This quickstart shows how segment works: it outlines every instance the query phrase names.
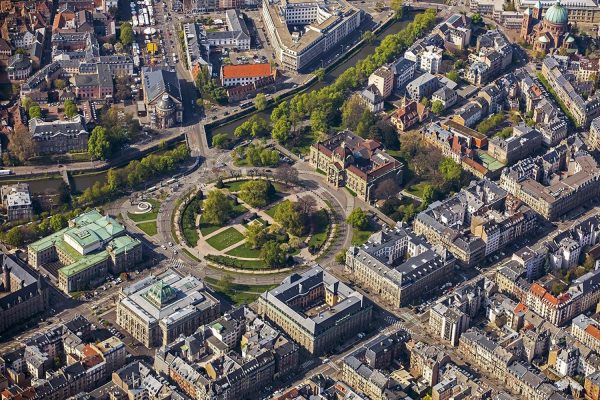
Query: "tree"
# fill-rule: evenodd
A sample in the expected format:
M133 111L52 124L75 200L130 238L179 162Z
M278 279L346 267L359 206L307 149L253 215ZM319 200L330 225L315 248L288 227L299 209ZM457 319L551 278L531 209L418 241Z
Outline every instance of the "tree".
M366 31L361 35L361 39L364 40L365 43L370 44L374 43L376 39L376 35L371 31Z
M41 108L39 105L35 104L29 107L29 111L28 114L30 119L39 118L41 118L42 115Z
M430 100L428 98L424 97L423 97L420 102L423 106L428 107L430 103Z
M66 83L65 80L61 79L55 79L53 82L54 88L58 90L61 90L65 88L66 87Z
M359 123L364 117L364 112L369 111L361 100L358 96L352 96L347 100L345 101L342 107L342 127L355 131Z
M134 39L134 37L132 27L129 23L125 22L121 25L120 37L119 35L120 41L124 46L128 46L132 44Z
M29 132L26 126L21 125L15 129L9 140L8 149L12 155L22 162L27 160L32 157L34 153L34 149Z
M210 224L217 225L221 225L229 219L233 208L232 202L220 189L214 189L209 192L203 203L204 209L204 219Z
M431 107L431 111L436 115L440 115L443 112L444 108L444 107L443 103L439 100L434 100Z
M23 245L23 236L20 227L16 226L12 228L5 234L6 235L4 239L6 243L10 245L15 247L19 247Z
M288 200L284 200L284 201L280 203L274 215L274 220L280 224L289 232L294 235L299 236L305 231L305 227L304 222L302 216L296 207L296 204Z
M432 185L426 184L422 189L422 198L425 204L430 204L434 199L436 195L436 191L434 187Z
M242 184L238 193L238 197L248 204L253 207L263 207L268 204L269 200L275 191L273 185L268 181L260 179L261 180L251 180Z
M273 268L285 266L287 260L287 256L285 252L281 249L281 245L277 241L271 240L264 244L261 250L261 257L268 266Z
M335 255L334 259L337 263L342 264L346 263L345 262L347 250L346 248L343 248Z
M290 121L286 118L282 118L275 123L272 130L272 138L280 143L284 143L288 141L290 136L291 125Z
M292 167L287 164L283 164L275 170L275 178L283 182L287 185L291 183L296 183L298 180L298 171Z
M264 227L262 223L252 223L247 226L245 234L246 242L247 245L254 249L260 248L267 240L269 236L266 227Z
M297 207L299 211L303 214L307 216L310 216L315 210L317 206L317 202L313 196L309 195L308 195L303 196L298 198L298 203Z
M38 105L32 99L26 96L25 96L21 98L21 106L24 108L27 113L32 105Z
M391 0L390 3L390 7L395 13L395 18L397 19L401 19L403 15L403 7L402 0Z
M88 140L88 153L94 158L102 160L107 159L110 154L111 144L108 138L106 129L98 124L93 130Z
M324 68L319 68L314 71L314 75L319 82L322 82L324 79L326 74Z
M462 174L462 167L449 157L443 158L438 167L439 171L442 175L443 179L447 182L457 182L461 180Z
M111 168L111 169L108 170L107 177L107 185L108 187L111 192L115 192L119 187L121 183L121 179L119 175L115 170Z
M124 48L123 44L119 42L114 45L114 49L116 53L122 53L124 49Z
M222 275L220 279L217 282L217 286L220 288L227 294L231 293L233 286L234 279L231 275L226 273L226 274Z
M217 133L219 134L215 134L212 138L212 143L213 147L222 148L220 149L226 148L229 142L229 139L227 134L223 133Z
M50 229L54 232L57 232L67 226L67 218L62 214L54 214L56 215L52 215L49 219L49 225Z
M364 211L360 208L354 208L347 218L346 221L348 224L358 229L362 230L368 227L369 223L368 217Z
M478 13L476 13L471 16L471 20L473 24L479 24L483 23L483 19L481 15Z
M69 99L66 99L64 103L64 112L67 118L71 118L77 115L78 114L78 110L77 106L73 100Z
M377 199L387 199L395 196L400 192L400 188L395 179L390 178L383 181L377 185L374 191L374 194Z
M267 107L267 100L265 94L261 93L260 93L256 95L255 100L255 106L258 111L264 111Z
M311 112L310 117L310 124L311 130L314 134L321 135L326 133L328 129L328 125L327 116L324 111L318 109Z

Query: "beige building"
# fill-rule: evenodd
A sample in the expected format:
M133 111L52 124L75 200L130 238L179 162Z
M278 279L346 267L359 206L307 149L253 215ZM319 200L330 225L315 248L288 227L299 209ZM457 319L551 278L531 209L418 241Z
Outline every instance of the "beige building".
M117 324L128 332L147 347L154 347L168 344L180 335L190 335L200 326L218 318L220 310L220 303L209 292L201 281L194 277L188 276L183 277L173 270L169 270L158 276L152 275L120 291L117 306Z
M582 343L597 353L600 353L600 323L594 319L583 314L581 314L573 319L571 327L571 334Z
M294 273L283 281L281 285L262 294L258 301L259 314L269 319L278 326L297 343L310 353L316 355L322 354L334 348L345 339L367 329L371 321L372 305L363 295L349 287L325 271L318 265L302 274Z
M325 140L312 145L310 149L309 161L312 166L326 175L328 184L336 188L345 187L355 194L358 198L368 202L374 195L373 191L382 181L391 180L400 184L403 167L402 164L383 150L381 143L371 139L364 139L347 130L335 135Z
M5 185L0 188L0 196L2 200L2 204L6 210L7 216L9 221L16 221L23 220L27 221L31 219L33 214L32 205L29 189L29 185L25 183L20 183L13 185Z
M358 284L375 292L385 301L395 307L401 307L411 303L418 302L422 294L427 293L449 279L455 263L454 257L446 251L432 248L423 237L416 235L407 229L398 228L394 230L381 231L371 236L365 245L358 247L353 246L346 252L346 264L345 269L352 274L353 278Z
M392 70L388 65L384 65L371 74L368 79L368 86L373 85L379 90L379 92L384 99L390 96L393 90L394 86L394 74Z

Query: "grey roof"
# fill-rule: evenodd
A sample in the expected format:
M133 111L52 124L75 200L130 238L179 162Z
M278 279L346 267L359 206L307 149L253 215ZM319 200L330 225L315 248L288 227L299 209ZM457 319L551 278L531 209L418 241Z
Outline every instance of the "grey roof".
M226 18L229 24L230 30L236 33L238 40L243 39L250 40L250 35L242 14L240 10L236 9L228 9L226 12Z
M456 92L446 86L444 86L435 92L434 92L432 96L445 102L449 100L451 98L456 97Z
M10 69L26 69L31 67L31 62L25 55L21 54L16 54L9 58L7 67Z
M413 68L415 67L415 63L414 62L403 57L400 57L399 59L392 63L392 70L394 74L395 75L399 75L403 73L406 69Z
M29 121L29 130L33 138L47 138L62 135L76 136L88 133L86 129L85 123L81 115L77 115L71 119L46 122L40 119L36 118Z
M143 87L145 95L149 103L151 103L159 99L165 91L173 98L182 103L182 99L179 81L176 72L172 72L164 69L158 68L145 67L142 69L143 81Z

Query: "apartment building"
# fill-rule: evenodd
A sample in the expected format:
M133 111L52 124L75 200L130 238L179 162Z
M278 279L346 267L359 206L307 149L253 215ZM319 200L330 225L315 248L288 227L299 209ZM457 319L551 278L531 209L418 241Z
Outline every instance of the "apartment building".
M441 36L444 40L444 47L445 47L451 50L455 49L462 50L466 49L469 45L471 37L471 19L467 16L463 14L453 14L448 18L433 29L432 34Z
M470 56L471 63L466 70L466 79L471 83L477 85L483 85L491 81L495 78L512 63L513 50L512 45L501 32L497 30L493 30L479 36L477 44L477 53Z
M225 31L205 32L204 35L209 45L219 47L229 47L238 49L239 51L250 50L251 37L242 13L239 9L228 9L226 12L226 23L229 30Z
M588 143L590 150L600 150L600 116L592 120L588 137Z
M600 242L600 218L597 216L592 216L582 221L574 223L569 229L562 232L557 235L550 241L546 243L548 254L549 262L552 267L566 270L577 266L582 261L582 256L585 248L591 248Z
M120 291L117 306L117 324L131 334L134 338L148 347L165 346L181 335L190 335L200 326L214 320L219 316L220 304L210 293L203 282L192 276L182 276L174 270L169 270L158 276L151 275Z
M384 99L390 96L393 90L394 86L394 72L390 66L385 65L380 67L374 72L369 76L368 82L368 86L374 85L378 89L380 94Z
M422 75L411 81L407 84L406 89L407 96L411 99L415 101L420 101L424 97L429 97L440 87L440 83L437 77L428 73Z
M443 348L421 342L418 342L413 345L407 346L410 353L410 361L409 368L411 375L421 379L430 386L434 386L439 382L440 374L440 369L449 362L451 361L449 355L444 352Z
M394 75L394 90L400 93L404 91L406 85L414 78L416 67L415 62L407 59L403 57L399 57L396 61L392 62L391 67L392 71Z
M59 120L48 122L38 118L34 118L29 121L29 132L30 132L35 154L41 155L46 154L62 154L70 152L79 152L87 150L88 133L84 119L81 115L77 115L70 119Z
M489 141L488 154L503 163L510 165L513 163L529 156L540 148L542 141L542 133L523 124L513 127L513 135L507 138L494 137Z
M302 2L270 1L263 0L261 14L265 30L274 49L276 59L283 68L299 72L314 63L330 51L342 40L359 27L362 19L362 11L344 0L337 0L326 2L319 0L313 0ZM305 25L304 33L297 31L292 31L289 27L294 25Z
M381 143L371 139L364 139L347 130L345 130L325 140L312 145L310 149L309 160L312 167L324 172L327 178L327 183L336 188L346 187L356 194L356 196L364 201L369 201L373 198L374 190L382 181L391 180L400 183L402 178L403 165L385 152Z
M526 158L503 170L500 180L501 187L525 203L535 211L548 220L555 220L562 215L598 196L600 192L600 169L593 157L583 150L577 150L569 149L565 144L550 150L542 156Z
M6 211L8 221L31 220L33 213L32 203L30 195L29 186L27 183L19 183L12 185L5 185L0 188L0 196L2 204Z
M346 338L355 335L368 327L371 321L372 305L365 297L358 292L353 290L317 265L302 274L294 273L283 281L281 285L262 294L258 300L259 314L271 321L279 327L297 343L310 353L316 355L321 354L332 349Z
M474 265L485 257L501 249L512 241L525 235L535 227L536 215L529 209L516 202L501 188L492 181L485 179L475 183L475 181L455 195L443 201L437 201L429 205L427 209L419 213L414 222L414 229L416 234L425 236L430 243L441 245L456 257L460 263L467 265Z
M580 314L572 320L571 329L571 335L597 353L600 353L600 323L592 317L588 317L584 314Z
M397 227L393 230L384 230L372 235L364 246L351 246L346 254L346 261L345 268L353 277L358 284L375 292L385 301L395 307L402 307L418 301L422 294L428 293L438 287L442 283L447 281L454 268L455 260L453 256L442 249L433 247L422 237L416 235L408 228Z

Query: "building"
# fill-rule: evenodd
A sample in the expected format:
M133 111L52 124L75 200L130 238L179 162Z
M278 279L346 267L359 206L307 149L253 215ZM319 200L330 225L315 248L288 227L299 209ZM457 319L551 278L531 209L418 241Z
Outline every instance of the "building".
M403 104L392 115L390 119L391 123L401 132L406 131L416 124L424 121L427 117L429 115L427 107L420 102L414 101L410 101L406 104L406 98L403 98Z
M32 70L32 63L29 58L22 54L16 54L9 58L6 70L8 74L8 79L12 81L24 80L28 78L31 74Z
M414 222L414 229L416 234L425 236L430 243L441 245L456 257L460 263L467 265L473 265L519 238L526 236L536 225L536 215L529 208L524 206L512 196L507 196L507 192L491 181L484 179L478 182L472 181L468 188L463 188L459 193L443 201L436 201L429 205L427 209L419 213Z
M70 119L59 120L48 122L38 118L31 119L29 122L29 130L33 144L35 154L64 154L70 152L81 152L87 150L88 134L84 119L81 115L77 115Z
M422 294L427 293L447 281L454 267L454 258L444 250L430 246L421 236L417 236L409 230L398 227L394 230L381 231L372 235L364 246L351 246L346 254L345 269L352 274L354 280L362 286L379 294L380 298L395 307L401 307L418 302Z
M319 0L313 0L302 2L275 1L263 0L261 13L266 32L273 47L276 59L283 68L294 71L300 71L321 59L341 41L360 26L362 18L362 11L344 0L337 0L326 2ZM304 33L289 28L297 25L304 25Z
M35 268L44 267L51 263L58 262L60 266L58 270L58 285L61 290L67 293L93 288L105 280L109 271L116 274L129 270L142 260L142 245L140 241L126 234L125 228L114 219L108 216L103 216L96 210L91 210L80 215L69 221L68 227L28 245L28 263Z
M382 182L388 180L400 182L403 166L400 162L386 153L379 142L369 139L363 139L347 130L335 135L325 140L312 145L310 149L309 162L316 169L324 172L327 178L327 182L335 188L346 187L356 194L356 196L364 201L369 201L373 197L373 190Z
M438 74L441 66L443 50L441 48L434 46L430 45L426 46L425 50L420 56L420 63L418 69L422 72L432 74Z
M190 336L180 336L172 343L159 349L155 358L155 369L161 373L170 377L184 393L195 399L206 399L217 398L225 400L231 400L250 397L257 392L257 388L269 386L276 378L287 378L297 369L299 360L299 347L266 321L260 318L246 306L233 310L211 323L203 326Z
M393 360L398 358L405 350L404 346L411 336L406 332L401 330L392 335L381 335L372 340L364 346L356 350L344 358L342 365L342 380L358 392L372 400L387 400L395 397L393 391L397 385L393 377L383 370L389 368L392 364Z
M410 355L410 374L419 378L428 386L435 386L439 381L440 369L450 361L450 357L444 352L443 348L437 347L433 345L429 345L423 342L416 342L413 347L409 347Z
M0 195L3 207L6 209L8 221L31 220L33 212L32 209L32 204L29 189L29 185L25 183L19 183L12 185L5 185L0 188Z
M192 276L182 276L173 270L169 270L158 276L149 276L120 291L117 306L117 323L146 347L165 346L181 335L190 335L200 326L214 320L219 316L220 304L208 291L203 282Z
M461 335L458 348L465 359L475 364L482 370L497 378L504 377L510 365L519 358L519 354L504 347L492 339L488 338L483 332L474 329L470 329Z
M512 136L507 138L495 137L489 141L488 154L504 164L510 165L529 156L538 150L542 143L542 136L540 132L525 125L521 124L513 128Z
M565 68L555 57L547 56L542 63L542 74L550 88L554 91L559 100L563 103L573 119L576 126L587 128L593 119L600 115L600 98L594 96L585 100L579 92L571 83L565 75L566 71Z
M227 65L223 65L221 69L221 80L222 86L227 87L251 84L259 80L275 76L276 71L271 68L270 64L266 63L261 64L249 64Z
M433 75L426 73L408 83L406 87L406 92L409 98L416 101L421 101L422 98L431 96L440 86L439 80Z
M596 319L580 314L572 320L571 329L571 334L582 343L597 353L600 352L600 324Z
M562 215L598 196L600 189L600 170L593 157L583 150L571 153L564 144L548 151L545 155L521 160L514 165L503 170L499 184L507 191L525 203L535 211L548 220L555 220Z
M569 13L566 7L561 4L560 0L557 0L555 4L548 8L542 20L542 4L538 1L533 9L528 8L524 11L520 36L522 40L533 46L534 51L540 51L547 54L553 49L557 49L561 48L568 49L575 47L575 38L571 35L568 20Z
M359 98L366 108L370 110L371 112L376 113L383 111L384 107L384 98L379 90L376 85L372 84L359 93Z
M250 50L250 45L251 37L242 13L237 9L228 9L226 12L226 21L228 29L227 31L216 31L212 32L206 31L204 34L209 45L219 47L237 48L239 51Z
M115 386L111 389L110 398L121 399L147 399L154 400L170 398L173 399L184 398L182 393L179 392L166 381L159 376L150 366L141 361L134 361L112 373L112 382Z
M27 268L20 265L7 254L2 254L2 279L0 283L0 332L6 333L22 324L33 317L41 314L47 310L49 306L49 291L47 283L43 280L41 274L37 274ZM0 362L0 372L3 372L3 366Z
M345 339L366 329L371 322L372 305L362 294L353 290L317 265L302 274L294 273L283 281L281 285L262 294L258 299L259 314L267 318L278 326L297 343L311 354L318 355L331 350Z
M585 393L585 400L600 400L600 370L594 373L585 377L584 385Z
M456 91L448 88L449 87L444 86L433 93L431 99L432 103L438 101L443 105L443 109L447 109L453 106L457 102L458 98Z
M572 23L595 23L600 22L600 13L598 9L598 3L593 0L578 1L574 0L562 0L561 5L567 10L568 20ZM522 12L528 8L533 11L537 7L542 10L541 14L543 14L556 4L556 0L546 0L542 1L534 0L518 0L514 5Z
M108 65L104 64L97 64L85 73L79 73L74 75L74 86L76 96L80 99L93 99L97 100L110 98L114 95L113 76Z
M183 101L178 78L176 72L158 68L143 67L142 70L142 81L144 101L150 119L153 126L164 128L172 127L183 122Z
M434 35L438 35L444 39L444 47L450 50L465 50L469 45L471 37L471 19L463 14L454 14L437 26L435 28L432 33Z
M483 85L493 80L512 63L513 46L499 30L490 30L478 37L477 42L476 53L470 56L471 63L465 72L466 78L470 83L477 85Z
M381 96L385 99L391 95L394 88L394 72L390 66L385 65L380 67L374 72L369 76L368 82L368 86L374 85L378 90Z
M394 90L399 93L404 93L405 88L408 83L413 80L415 73L415 62L407 59L403 57L401 57L395 61L391 64L391 68L394 75Z
M600 117L596 117L596 118L592 120L588 137L588 143L590 150L600 150Z
M592 216L582 221L578 221L567 230L559 233L550 241L546 243L549 265L553 268L567 270L576 267L582 260L586 248L591 248L597 245L600 241L600 218L597 216Z

